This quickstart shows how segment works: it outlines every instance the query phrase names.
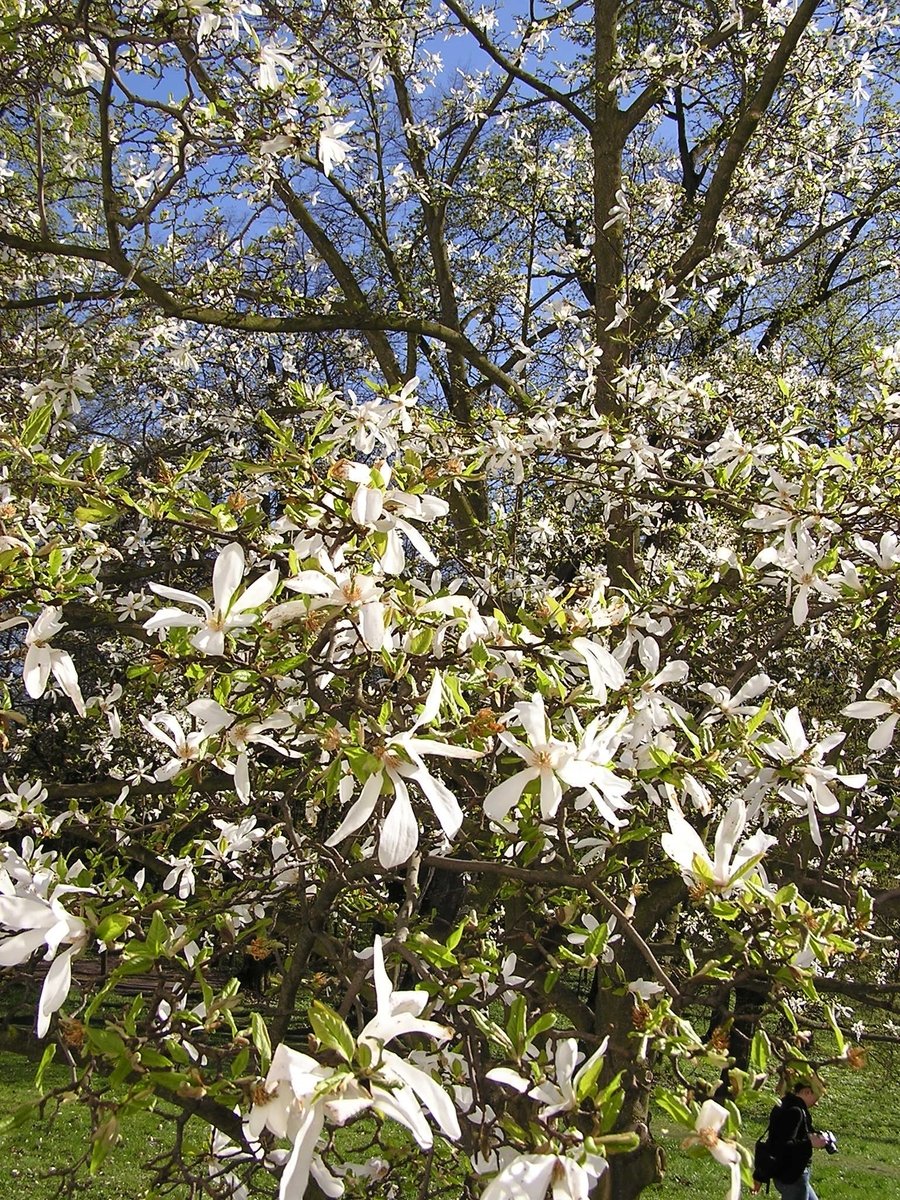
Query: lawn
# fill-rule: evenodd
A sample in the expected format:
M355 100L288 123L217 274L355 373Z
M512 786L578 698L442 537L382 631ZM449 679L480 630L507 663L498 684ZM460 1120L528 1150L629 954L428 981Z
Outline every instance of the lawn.
M836 1131L840 1153L831 1157L817 1150L814 1161L814 1181L820 1200L883 1200L900 1195L900 1127L889 1062L883 1061L859 1073L835 1070L828 1074L829 1092L814 1112L817 1125ZM0 1138L0 1200L49 1200L58 1195L59 1181L46 1177L48 1169L71 1162L85 1152L88 1127L86 1115L74 1105L50 1125L38 1122ZM77 1195L87 1200L139 1200L152 1195L139 1165L160 1149L167 1132L159 1116L150 1112L138 1114L124 1127L122 1141L102 1165L97 1176L80 1184ZM646 1200L674 1200L687 1196L713 1200L726 1194L727 1174L709 1159L692 1160L679 1147L686 1130L673 1129L669 1118L657 1113L654 1131L669 1155L666 1181L645 1193ZM0 1113L9 1113L33 1094L34 1064L17 1055L0 1054ZM745 1112L744 1141L751 1145L764 1129L772 1098L769 1094L755 1096ZM61 1068L52 1068L47 1082L57 1085L66 1078ZM186 1191L168 1193L184 1200Z
M122 1131L122 1140L101 1166L96 1176L79 1183L77 1193L73 1193L63 1180L47 1176L54 1168L73 1163L85 1153L89 1142L89 1118L85 1110L74 1104L63 1108L54 1122L36 1121L0 1137L0 1200L48 1200L59 1195L61 1186L65 1196L77 1195L88 1200L136 1200L150 1195L140 1164L159 1152L169 1131L157 1115L149 1112L137 1113ZM33 1085L36 1064L18 1055L0 1052L0 1115L5 1116L36 1095ZM62 1067L51 1067L46 1076L46 1087L57 1087L65 1082L67 1075ZM176 1200L185 1200L186 1189L169 1193Z

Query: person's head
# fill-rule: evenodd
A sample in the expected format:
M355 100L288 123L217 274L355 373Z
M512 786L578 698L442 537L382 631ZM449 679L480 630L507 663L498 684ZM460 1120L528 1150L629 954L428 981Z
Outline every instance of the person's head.
M796 1095L810 1108L814 1106L822 1096L824 1089L818 1082L810 1079L800 1079L793 1086L792 1091Z

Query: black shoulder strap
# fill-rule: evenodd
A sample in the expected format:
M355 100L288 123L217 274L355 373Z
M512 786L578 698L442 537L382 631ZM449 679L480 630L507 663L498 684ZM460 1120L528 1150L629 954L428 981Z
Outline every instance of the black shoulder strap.
M791 1139L788 1140L799 1141L800 1139L800 1134L806 1123L803 1110L798 1108L797 1113L797 1124Z

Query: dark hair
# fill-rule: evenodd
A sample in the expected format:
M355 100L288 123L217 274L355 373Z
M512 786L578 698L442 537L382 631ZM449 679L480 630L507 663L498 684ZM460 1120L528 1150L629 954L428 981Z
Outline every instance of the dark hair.
M792 1092L795 1094L799 1094L802 1090L808 1090L817 1095L817 1089L809 1079L802 1079L795 1082L792 1088Z

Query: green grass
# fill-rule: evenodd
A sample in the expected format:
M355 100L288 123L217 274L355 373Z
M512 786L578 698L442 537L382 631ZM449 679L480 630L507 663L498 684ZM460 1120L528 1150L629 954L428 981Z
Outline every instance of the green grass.
M813 1178L820 1200L883 1200L900 1195L900 1089L893 1088L889 1066L874 1064L861 1073L833 1070L827 1073L828 1093L813 1113L816 1125L835 1131L839 1144L839 1155L814 1154ZM59 1179L47 1178L48 1170L80 1159L88 1146L88 1116L75 1104L64 1107L54 1123L35 1121L0 1138L0 1200L50 1200L59 1194ZM122 1141L110 1154L95 1177L79 1183L77 1192L64 1192L89 1200L138 1200L152 1195L140 1164L160 1151L169 1133L165 1123L152 1111L135 1114L122 1128ZM654 1114L654 1134L667 1151L668 1167L665 1182L645 1192L646 1200L677 1200L683 1196L715 1200L727 1192L727 1173L708 1157L693 1159L680 1148L686 1130L673 1128L670 1119L658 1111ZM0 1053L0 1115L6 1115L35 1095L33 1084L35 1064L15 1055ZM773 1096L768 1093L754 1095L744 1109L743 1141L750 1146L764 1130ZM48 1086L59 1086L67 1078L62 1068L52 1067L48 1075ZM183 1200L186 1191L169 1193ZM439 1172L444 1183L448 1163Z
M0 1137L0 1200L50 1200L60 1194L82 1197L86 1200L137 1200L151 1195L141 1164L161 1151L171 1133L168 1125L154 1112L137 1112L123 1125L121 1143L112 1150L93 1178L82 1178L73 1192L66 1181L47 1173L55 1168L74 1165L90 1148L88 1113L77 1104L64 1105L54 1121L35 1120ZM36 1064L19 1055L0 1052L0 1117L4 1117L38 1095L33 1087ZM55 1088L66 1084L67 1074L64 1068L53 1066L45 1077L45 1088ZM179 1200L188 1194L185 1189L169 1194Z

